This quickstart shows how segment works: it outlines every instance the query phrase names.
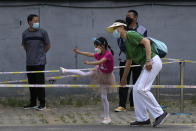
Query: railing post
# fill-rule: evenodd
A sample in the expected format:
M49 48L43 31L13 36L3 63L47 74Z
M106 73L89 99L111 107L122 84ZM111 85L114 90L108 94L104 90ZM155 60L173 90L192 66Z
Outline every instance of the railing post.
M184 113L184 87L183 89L184 83L184 73L185 63L186 62L183 61L179 62L180 66L180 84L182 87L180 89L180 113L172 113L172 115L192 115L192 113Z
M184 90L182 87L180 90L180 112L183 113L184 113ZM184 85L184 67L185 63L184 62L180 62L180 85Z

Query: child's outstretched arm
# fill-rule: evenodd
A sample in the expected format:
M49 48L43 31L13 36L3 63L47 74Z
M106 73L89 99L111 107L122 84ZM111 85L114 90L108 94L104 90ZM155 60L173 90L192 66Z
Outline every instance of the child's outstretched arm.
M86 56L90 57L94 57L94 54L89 52L83 52L76 48L75 48L72 50L76 53Z
M85 64L90 65L98 65L103 63L107 61L107 59L105 58L100 59L102 60L90 62L87 60L83 63Z

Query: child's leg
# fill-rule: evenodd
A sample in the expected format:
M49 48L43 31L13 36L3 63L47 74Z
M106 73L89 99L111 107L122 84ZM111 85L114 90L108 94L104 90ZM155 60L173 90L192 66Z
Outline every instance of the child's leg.
M107 93L106 92L102 92L101 95L102 102L104 106L104 118L110 118L109 111L109 103L107 97Z
M62 74L66 73L70 73L82 76L89 76L93 74L93 71L84 72L77 69L67 69L60 67L60 71Z

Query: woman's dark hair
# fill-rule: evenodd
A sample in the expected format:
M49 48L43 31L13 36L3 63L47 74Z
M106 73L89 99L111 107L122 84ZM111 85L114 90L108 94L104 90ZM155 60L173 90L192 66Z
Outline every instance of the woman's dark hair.
M119 22L127 25L127 23L123 20L119 19L114 22ZM123 26L126 31L127 31L127 26Z
M34 17L38 17L39 16L35 14L31 14L27 17L27 21L28 23L33 20Z
M95 45L99 45L104 46L107 51L107 48L109 48L112 54L113 55L114 55L114 51L112 50L110 45L109 45L107 41L104 37L100 37L96 39L95 38L94 43Z

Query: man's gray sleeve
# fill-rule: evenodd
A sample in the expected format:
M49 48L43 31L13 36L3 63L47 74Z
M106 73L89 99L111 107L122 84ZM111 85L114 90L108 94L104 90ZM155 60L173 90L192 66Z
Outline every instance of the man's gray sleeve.
M44 43L46 44L50 44L50 40L47 32L45 30L44 32L44 37L43 35L44 39Z

